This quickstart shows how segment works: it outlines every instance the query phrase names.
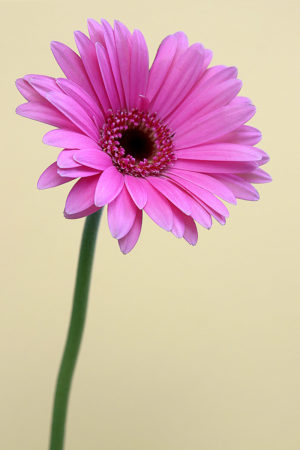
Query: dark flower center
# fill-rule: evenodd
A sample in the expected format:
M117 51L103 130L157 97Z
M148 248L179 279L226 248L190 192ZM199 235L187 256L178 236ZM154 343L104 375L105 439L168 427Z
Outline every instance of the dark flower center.
M145 159L149 160L153 155L155 151L154 139L151 135L144 130L139 128L135 128L131 129L123 130L121 139L119 140L120 146L124 148L126 156L131 155L137 162L142 161Z
M170 129L161 121L157 117L156 113L150 113L133 109L129 111L122 110L112 113L106 118L106 122L100 132L99 145L102 151L109 154L115 167L122 173L137 177L158 176L168 167L172 164L175 159L173 144L173 135Z

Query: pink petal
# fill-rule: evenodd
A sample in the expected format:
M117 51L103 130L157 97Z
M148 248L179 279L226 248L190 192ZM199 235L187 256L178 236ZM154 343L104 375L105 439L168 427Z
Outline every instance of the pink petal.
M79 151L76 149L65 149L60 152L60 153L57 159L57 161L58 167L63 169L70 168L80 167L80 163L79 165L73 158L74 154Z
M216 85L237 77L238 71L236 67L232 66L228 67L223 65L219 65L208 68L202 77L197 87L198 90L197 93L200 93L207 90Z
M215 143L217 144L203 145L199 145L199 146L176 151L176 156L180 159L188 159L204 161L257 161L261 160L262 156L261 152L255 147L243 146L238 144L226 143Z
M97 170L92 169L88 167L78 166L80 167L68 168L58 168L58 174L61 176L67 176L75 178L86 177L94 176L95 175L99 174L99 171Z
M62 91L56 83L56 79L55 78L42 75L28 75L24 77L32 87L37 92L44 98L46 98L48 93L52 91L58 92Z
M123 238L119 239L119 246L123 254L127 254L128 253L133 249L137 242L139 238L141 230L142 222L142 211L138 210L137 211L135 220L130 230Z
M262 137L261 132L257 129L253 127L246 125L242 125L237 129L210 142L230 142L242 145L247 145L251 146L256 145L260 141Z
M202 110L205 105L215 98L219 90L224 91L230 84L226 86L226 82L235 83L236 81L237 70L233 67L216 66L207 70L195 87L181 104L168 119L169 124L172 128L177 129L184 126L185 122L195 117L196 113Z
M256 148L257 152L260 154L261 158L261 159L258 163L259 166L266 164L270 159L269 155L264 151L262 149Z
M138 210L136 206L133 202L125 186L123 188L117 197L113 201L109 203L107 212L108 216L108 223L111 233L114 238L119 239L123 238L130 230L135 220L136 216Z
M137 108L138 110L148 112L150 103L148 98L140 94L137 103Z
M131 196L132 199L136 205L139 209L143 209L147 201L147 189L145 185L146 181L144 179L127 175L125 175L125 183L128 191Z
M65 218L70 219L78 219L92 214L99 210L101 208L95 207L94 205L90 207L77 213L72 214L68 214L65 210L64 213Z
M168 74L168 78L161 87L159 94L151 104L151 111L158 111L161 117L163 118L169 114L178 106L193 87L198 79L200 74L204 58L204 47L200 44L195 44L190 47L183 53L181 55L173 65Z
M167 81L168 74L170 73L172 67L183 52L187 51L188 45L188 40L185 34L181 32L178 32L165 38L160 45L150 70L147 90L146 95L150 100L153 107L156 98L159 94L162 87Z
M113 166L112 166L104 170L99 179L95 194L95 202L96 206L100 207L106 204L111 202L115 199L122 189L124 184L124 176Z
M240 97L236 97L231 103L231 105L236 106L240 106L251 105L253 106L250 99L248 97L242 96L238 96Z
M186 215L173 205L171 205L173 213L173 226L171 232L178 238L182 238L184 234L185 226L185 219Z
M18 78L15 83L17 88L24 98L29 101L36 102L40 102L42 101L42 97L38 94L26 80L25 78Z
M86 111L90 118L94 120L96 124L99 128L103 126L105 120L103 115L99 106L91 96L77 84L70 80L61 78L56 80L57 85L68 95L71 97Z
M209 49L205 49L204 63L203 64L202 73L205 73L207 70L207 68L211 61L213 56L213 52Z
M114 32L112 28L108 22L102 19L101 21L104 31L104 37L107 53L110 63L111 70L114 77L115 82L118 93L121 108L125 108L125 100L119 65L116 47L115 41Z
M169 123L172 128L178 130L185 127L186 122L198 120L203 116L210 112L226 105L230 103L240 90L242 84L240 80L233 79L225 82L212 88L198 96L196 94L192 96L188 105L187 104L181 113L180 111L168 120Z
M96 51L98 62L102 77L105 88L108 96L111 107L113 111L120 109L121 104L120 100L116 86L110 63L109 56L104 46L99 43L96 43Z
M202 144L232 131L250 119L255 114L255 107L250 104L241 102L240 104L232 104L223 107L206 115L201 117L198 121L189 123L186 127L182 127L175 135L175 144L177 149L186 148Z
M150 101L154 101L154 100L162 85L168 73L171 66L177 50L177 38L173 35L166 37L161 43L156 54L155 58L150 70L148 84L146 94Z
M198 233L197 228L194 221L191 217L186 216L185 219L185 229L183 237L188 243L194 246L197 243L198 239Z
M197 200L193 197L191 197L190 201L190 205L192 210L191 217L198 223L205 228L210 229L212 225L212 221L211 216L208 209L203 202L201 202L198 198Z
M95 191L99 177L98 175L92 177L82 178L79 180L77 182L70 191L66 201L65 210L65 215L68 216L76 214L82 212L95 206L94 201Z
M232 191L236 198L253 201L259 200L259 194L255 188L248 182L242 179L236 175L218 175L217 178L225 184Z
M63 93L52 92L47 95L47 100L52 104L78 127L82 132L86 134L93 139L97 140L99 136L99 132L97 128L94 123L85 111L74 99Z
M140 95L145 95L148 80L149 72L149 59L148 50L143 34L138 30L133 31L132 40L131 57L130 68L130 80L129 93L130 91L129 100L129 109L137 107Z
M242 81L234 79L223 83L215 88L211 90L209 94L205 96L205 103L202 108L201 108L197 117L200 117L209 113L214 110L227 105L237 96L242 87Z
M198 186L191 182L178 177L177 175L171 174L169 172L169 177L177 184L189 192L219 213L228 218L229 213L225 205L216 197L208 191Z
M66 77L74 82L83 88L88 94L94 98L96 98L95 93L91 85L86 72L83 64L80 57L71 49L65 45L65 44L53 41L51 44L51 49L56 60L58 64L61 68Z
M198 199L197 200L199 203L207 212L209 214L217 220L221 225L225 225L226 223L226 217L221 214L217 212L211 207L209 206L205 203Z
M98 42L102 44L104 44L104 33L103 26L100 24L95 20L90 18L87 22L88 24L88 29L91 41L95 44Z
M189 196L187 195L179 188L166 179L157 177L149 176L146 180L163 195L173 204L180 210L188 216L191 212L189 205Z
M187 35L183 32L181 31L179 31L174 33L174 37L176 38L177 42L177 49L174 62L180 57L182 53L186 51L188 49L189 43Z
M251 183L267 183L272 181L272 179L270 175L262 169L259 168L252 171L252 172L240 174L239 176L245 180Z
M145 185L147 189L147 202L144 208L144 210L153 221L158 225L169 232L173 228L173 213L170 204L167 199L164 198L157 190L152 187L150 183L147 182Z
M93 149L86 149L84 150L78 150L74 156L75 161L85 166L95 169L100 170L104 170L113 165L110 157L100 149L97 150Z
M111 107L101 75L98 63L95 46L90 40L90 39L81 32L77 30L74 34L77 47L81 56L81 58L89 78L96 93L102 108L103 113L105 114L107 110Z
M131 45L129 39L129 35L128 31L124 25L118 21L115 21L115 28L114 32L116 49L118 58L121 78L125 98L126 106L129 107L130 87L129 77L130 75L130 61Z
M257 162L230 162L208 161L184 160L180 159L174 162L173 167L177 169L192 171L207 173L245 173L253 170L257 168Z
M58 167L56 162L52 164L41 174L37 184L38 189L42 190L48 188L55 187L73 180L73 178L71 178L61 177L57 172Z
M224 184L217 180L213 177L205 174L173 169L168 172L175 175L180 178L182 178L191 182L202 188L207 190L228 202L235 204L236 200L234 196L230 190Z
M97 144L94 140L87 136L78 132L71 131L64 129L57 130L52 130L46 133L43 138L43 142L47 145L49 145L62 148L62 147L71 149L74 148L94 148L99 150L99 146Z
M16 113L24 117L28 118L61 128L69 129L73 130L77 130L74 124L68 120L65 116L58 111L49 104L42 102L32 102L19 105L16 109Z

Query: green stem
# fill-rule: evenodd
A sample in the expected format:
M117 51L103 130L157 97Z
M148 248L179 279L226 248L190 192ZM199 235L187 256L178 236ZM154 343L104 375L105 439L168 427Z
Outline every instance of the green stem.
M54 401L50 443L50 450L62 450L64 443L65 426L69 394L73 375L80 347L84 326L87 308L88 297L92 268L94 252L99 222L101 217L102 209L86 218L82 238L79 257L72 310L68 333L64 351L58 376Z

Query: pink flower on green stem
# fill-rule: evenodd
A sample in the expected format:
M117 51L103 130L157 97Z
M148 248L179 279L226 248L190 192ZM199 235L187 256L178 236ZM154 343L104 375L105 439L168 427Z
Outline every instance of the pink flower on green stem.
M255 115L255 108L249 99L238 95L242 85L235 67L215 66L208 68L213 54L199 43L189 45L186 35L181 32L168 36L162 41L150 70L147 45L141 32L136 30L132 33L121 23L116 21L113 28L104 20L99 23L90 19L88 23L89 37L78 31L74 33L79 55L62 43L52 42L51 49L66 78L55 78L39 75L27 75L17 80L17 87L27 102L17 107L17 114L49 124L57 128L44 135L43 143L63 149L55 161L40 175L38 189L46 189L76 180L67 197L64 214L66 218L73 219L87 216L107 205L108 223L112 236L117 239L123 253L128 253L135 245L141 233L143 211L159 226L195 246L198 236L196 222L206 228L211 228L213 218L224 225L229 213L224 201L235 205L237 199L258 200L259 194L252 184L270 182L270 176L260 168L269 160L267 153L254 146L261 140L261 132L245 124Z

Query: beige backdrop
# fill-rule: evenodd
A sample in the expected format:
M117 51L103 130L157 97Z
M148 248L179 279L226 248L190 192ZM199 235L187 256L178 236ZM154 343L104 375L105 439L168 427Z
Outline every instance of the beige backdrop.
M299 263L299 82L299 52L296 47L299 16L298 1L174 0L57 1L1 2L1 208L2 246L0 338L1 354L0 450L46 450L54 385L68 324L77 256L83 221L66 221L62 213L68 186L42 192L36 191L36 181L41 171L54 159L58 151L42 144L42 136L50 127L15 116L14 109L22 100L14 86L14 79L28 73L61 75L49 49L50 40L58 40L73 46L73 29L86 30L86 17L120 19L132 29L136 27L144 31L152 56L163 36L178 30L186 30L191 42L200 41L214 52L213 64L237 65L244 87L241 94L249 96L258 108L252 123L263 131L262 147L272 156L268 169L275 182L260 187L261 201L254 203L240 201L237 207L230 207L231 216L224 228L216 223L211 231L199 229L199 244L195 248L165 232L146 219L138 247L125 257L109 234L106 219L101 224L85 335L72 390L67 429L66 450L300 450L300 438Z

